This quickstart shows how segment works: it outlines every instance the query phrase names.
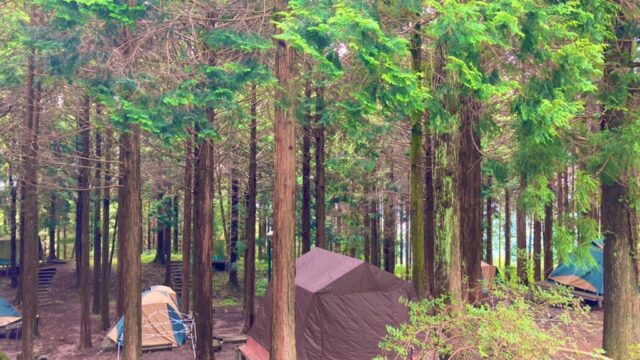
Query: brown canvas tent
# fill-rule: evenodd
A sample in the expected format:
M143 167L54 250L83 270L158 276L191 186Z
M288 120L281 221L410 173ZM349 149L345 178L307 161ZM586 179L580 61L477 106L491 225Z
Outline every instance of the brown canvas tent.
M379 354L378 342L386 335L386 325L396 326L408 319L408 308L400 302L400 298L415 299L415 294L412 285L385 271L363 261L321 249L316 248L296 260L296 304L296 337L297 359L328 359L344 360L370 359ZM247 344L241 348L243 355L250 360L268 359L271 334L271 287L269 287L250 333Z

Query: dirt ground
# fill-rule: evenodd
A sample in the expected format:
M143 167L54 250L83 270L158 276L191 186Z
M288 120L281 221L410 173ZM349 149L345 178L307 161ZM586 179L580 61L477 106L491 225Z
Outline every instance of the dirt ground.
M92 330L93 348L81 352L77 347L79 335L80 307L80 300L79 291L76 285L74 265L70 263L66 264L46 265L57 267L57 272L54 277L51 289L55 304L41 307L39 311L40 316L39 327L40 335L35 342L35 349L36 353L50 360L85 359L115 359L118 354L113 351L101 352L100 347L107 333L99 329L99 315L91 315L92 321ZM214 307L213 330L214 336L239 335L243 319L241 306ZM157 351L144 354L144 358L157 360L190 359L194 358L191 346L188 342L185 346L169 351ZM164 278L164 272L158 265L146 264L143 267L143 288L156 284L161 284ZM20 351L20 340L0 338L0 350L7 355L14 360ZM221 351L216 353L216 360L236 360L236 344L224 344ZM10 301L15 298L15 289L11 289L8 277L0 277L0 296L5 297ZM111 310L115 309L114 285L112 281ZM216 294L214 303L219 302L222 298L221 294ZM112 310L111 318L112 326L116 321L115 314Z
M99 316L92 314L92 328L93 348L82 351L78 350L80 300L74 272L74 265L70 263L53 265L58 269L52 284L52 297L56 303L41 308L39 312L40 316L40 334L35 343L35 349L38 354L52 360L81 359L115 359L117 355L114 351L101 351L100 347L107 332L99 330ZM214 306L213 331L214 336L236 335L240 333L242 322L242 311L238 301L229 301L229 297L217 289L225 286L221 285L214 288L214 303L221 306ZM581 334L575 338L580 350L586 352L601 348L602 326L602 310L595 309L590 312L588 323L576 332ZM182 347L168 351L158 351L143 354L145 359L163 360L176 359L194 359L190 343ZM143 268L143 287L163 283L164 271L159 265L145 264ZM6 353L11 359L15 359L20 350L20 341L13 339L0 339L0 350ZM224 344L221 351L216 353L216 360L236 360L236 344ZM10 287L8 278L0 276L0 295L10 300L15 299L15 290ZM590 357L568 352L566 358L579 359L590 359ZM214 284L223 284L225 274L214 274ZM111 308L115 309L115 300L113 294ZM112 313L111 320L115 324L115 314ZM114 293L115 287L112 280L112 294Z

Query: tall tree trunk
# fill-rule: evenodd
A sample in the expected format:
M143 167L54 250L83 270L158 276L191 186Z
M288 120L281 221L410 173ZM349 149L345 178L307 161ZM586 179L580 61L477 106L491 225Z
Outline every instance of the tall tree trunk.
M75 214L75 226L74 249L72 255L75 259L75 263L76 277L78 286L81 286L82 248L82 224L83 220L82 218L84 214L82 210L82 191L83 187L82 180L82 169L79 169L77 173L77 183L78 187L77 196L75 200L76 209ZM82 144L82 129L81 120L82 114L79 114L77 122L78 131L75 138L76 142L76 151L77 155L80 160L80 166L82 166L82 159L83 155Z
M77 284L79 285L82 260L81 258L82 254L81 231L82 217L81 190L77 190L77 195L75 201L76 208L75 209L75 224L74 245L72 254L72 258L75 258L75 264L76 276ZM82 189L82 183L81 185L82 177L79 171L77 177L78 189ZM78 140L78 156L81 157L80 148L80 143Z
M10 201L10 246L11 250L10 257L10 265L11 287L18 287L17 259L17 218L17 185L13 178L13 166L9 165L9 169Z
M505 266L507 275L509 275L511 264L511 209L510 190L507 188L505 188L505 210L504 208L505 216L504 232L505 240Z
M553 205L550 201L545 207L544 230L544 271L544 278L546 278L550 275L553 270L553 244L552 240L553 234Z
M438 297L450 293L453 300L462 301L462 278L459 224L459 205L457 199L458 186L456 182L457 158L457 146L460 138L457 130L452 130L448 133L434 135L434 183L435 227L434 260L436 277L435 286L435 296Z
M414 111L410 116L410 186L411 226L410 230L413 241L413 252L414 256L412 277L414 288L419 299L423 299L427 298L425 264L426 266L425 257L424 208L423 177L421 160L422 156L423 119L424 111ZM414 26L413 34L411 38L410 47L412 69L421 79L422 75L422 54L421 50L422 44L421 26L419 20Z
M154 263L158 264L165 265L166 256L165 249L165 224L164 193L160 189L157 195L157 206L156 227L156 254L154 259Z
M409 276L411 264L412 264L411 257L411 242L408 229L409 227L410 210L406 203L404 206L405 211L403 231L404 236L405 240L405 280L408 281L410 280Z
M388 161L390 168L387 173L387 179L388 183L385 193L384 229L384 269L393 274L395 273L395 253L396 235L395 212L395 201L394 190L395 186L394 181L394 173L393 160Z
M101 298L100 294L102 277L101 276L102 271L101 262L102 257L101 254L102 249L101 242L101 232L100 219L101 201L100 201L102 189L101 171L102 165L101 159L102 155L102 137L100 131L96 130L95 138L96 142L95 154L97 161L96 166L94 183L95 191L93 231L94 235L94 259L93 270L94 274L93 281L93 304L92 311L95 315L100 313L100 304Z
M493 177L489 176L488 181L489 195L486 200L486 246L485 248L486 252L485 261L490 264L493 264L493 199L491 195L492 187L492 178Z
M225 241L228 244L230 236L229 233L226 221L226 219L224 207L224 198L222 195L222 183L221 181L222 175L219 171L218 174L217 179L218 191L218 195L220 211L223 230Z
M173 197L169 195L164 198L162 202L163 204L163 210L165 218L165 224L163 228L164 234L164 246L163 250L165 259L165 274L164 285L171 287L171 261L172 239L172 225L173 221L172 212L173 207L172 204L172 199ZM171 193L171 189L169 186L168 192Z
M606 169L601 172L601 182L602 200L601 204L602 222L602 232L605 236L604 257L604 306L603 347L608 357L616 360L627 359L632 346L637 343L640 335L640 324L637 320L640 313L640 300L638 294L637 243L637 211L628 185L629 179L637 175L637 169L631 169L625 174L618 169ZM637 4L632 2L627 4L619 0L614 19L615 41L605 49L605 72L602 93L628 91L627 76L632 70L629 63L635 50L636 43L629 37L636 25L628 16L637 10ZM605 108L601 120L601 130L614 137L623 131L622 127L634 119L631 114L626 114L626 108L631 108L634 98L626 97L624 102L613 108ZM611 173L616 170L620 173ZM612 143L616 138L611 138Z
M140 124L129 124L129 130L121 134L120 143L120 149L122 161L122 186L119 190L118 225L119 244L124 248L119 252L123 255L118 260L118 264L122 263L122 271L121 284L123 300L124 330L124 350L123 354L125 359L138 359L142 358L141 335L141 271L140 254L142 243L140 188Z
M372 263L371 258L371 238L370 234L371 222L371 217L372 215L370 207L370 202L366 199L363 208L365 209L363 222L364 230L364 250L363 248L364 256L364 260L369 263ZM366 185L364 189L364 194L370 197L370 186Z
M61 228L58 223L58 226L56 226L56 251L55 249L56 256L59 256L60 252L61 235Z
M90 209L90 187L89 178L90 166L91 128L90 121L91 99L88 95L84 95L82 107L83 111L79 118L79 126L82 140L80 165L79 200L78 202L81 216L80 233L80 250L78 259L81 265L80 270L80 297L81 301L80 316L80 337L79 348L88 348L92 346L91 335L90 302L91 298L90 289L90 281L91 273L89 261L90 233L89 223Z
M18 287L17 291L16 302L18 303L22 303L22 288L23 290L22 281L22 272L24 268L24 261L25 257L24 253L25 243L25 220L26 216L25 209L25 187L24 180L19 180L19 204L20 208L19 213L19 229L18 227L19 235L19 242L20 246L19 251L19 258L17 274L19 275ZM23 171L21 168L21 176Z
M435 234L434 217L434 199L433 176L433 141L428 121L425 125L425 131L424 135L425 143L424 174L425 178L424 182L425 202L424 200L425 240L425 275L426 281L425 288L427 297L431 298L434 294L435 279L434 264L434 238Z
M179 203L177 190L172 199L171 203L172 207L171 211L172 225L172 246L173 252L177 253L179 246Z
M479 103L472 95L461 99L461 115L459 161L459 170L460 233L463 274L467 291L464 296L472 303L480 297L481 287L481 281L482 239L482 201L481 196L482 178L481 173L482 155L480 151L480 134L477 128L481 112Z
M271 358L281 360L296 359L295 330L295 257L294 251L295 231L295 184L296 180L295 139L295 101L296 95L294 77L295 51L283 40L275 40L275 74L280 86L276 87L275 133L274 174L275 174L273 207L274 227L273 249L274 255L272 289L272 319ZM322 120L322 109L317 109L316 123L318 127L316 135L316 194L317 246L325 248L324 217L324 138ZM284 12L288 11L288 0L276 0L275 7L276 20L279 20ZM318 87L316 92L318 104L322 104L322 88ZM275 34L280 34L281 30L276 27Z
M569 207L569 176L568 167L563 173L563 196L564 194L563 203L563 214L568 214L569 219L572 215L571 210ZM571 228L571 222L567 222L567 223Z
M192 221L192 217L193 171L193 140L188 134L185 143L185 172L184 179L185 185L183 207L183 235L182 250L183 254L182 267L182 311L189 314L190 304L190 298L191 258L191 253Z
M258 238L257 242L258 248L258 259L264 259L264 249L266 245L267 239L267 234L266 229L267 225L266 222L265 207L263 203L260 204L262 205L258 213Z
M245 277L245 285L244 320L243 333L248 333L254 321L255 284L256 228L256 218L257 178L257 92L256 85L254 82L251 89L251 105L250 109L251 121L251 130L250 141L249 158L248 201L245 229L247 248L245 262L246 266ZM310 233L306 243L310 246Z
M521 178L520 183L520 189L518 200L516 206L516 232L517 252L516 256L517 260L517 275L520 282L524 284L528 284L527 273L527 252L526 229L526 213L523 207L522 201L522 197L526 186L524 178Z
M557 207L557 219L558 225L562 225L563 220L562 220L564 213L564 192L562 172L558 172L557 175L556 189Z
M132 360L142 359L141 306L141 264L140 255L142 248L142 220L141 197L140 142L141 131L139 123L128 123L128 131L122 133L120 140L120 149L122 164L122 186L119 190L118 225L119 244L123 246L122 257L118 257L118 264L122 263L121 285L124 320L123 355L125 359ZM131 54L127 42L129 38L129 29L125 28L124 32L125 56ZM127 4L131 7L136 6L136 0L129 0Z
M65 239L63 241L63 259L67 260L67 225L65 224L63 228L63 237L61 238Z
M533 226L533 250L534 272L534 281L538 281L542 280L541 260L542 244L542 225L540 220L535 215Z
M106 133L105 145L104 180L102 208L102 249L101 253L102 257L101 263L102 267L101 298L100 304L101 328L104 332L110 328L109 309L110 274L111 270L109 259L109 233L110 211L110 195L111 175L110 170L111 154L111 150L113 142L113 134L111 128L107 128Z
M56 241L56 226L57 218L56 211L57 199L56 195L55 190L50 190L50 200L48 225L49 249L49 253L48 258L50 262L56 259L56 251L55 247Z
M34 114L36 105L34 92L35 56L35 50L31 49L27 61L25 99L25 112L22 137L22 156L21 160L22 166L22 191L24 195L23 209L24 219L24 229L21 238L22 251L20 273L21 271L20 287L22 295L22 327L21 331L22 343L22 359L33 359L33 340L35 331L37 308L37 244L38 222L37 175L37 126Z
M239 217L239 182L236 174L232 174L231 197L231 221L229 249L229 263L230 267L228 275L228 279L227 288L234 292L238 292L240 288L238 280L238 267L237 263L238 257L237 245L238 239Z
M439 132L434 135L433 153L434 181L434 226L435 230L434 243L434 267L436 276L434 296L439 297L449 293L452 301L462 302L462 281L460 227L460 216L458 196L459 187L457 183L458 163L460 136L458 128L452 128L447 132ZM441 46L436 47L434 79L433 86L437 88L446 75L444 69L445 54Z
M211 343L212 326L211 322L212 312L211 260L213 229L212 223L213 219L213 146L211 138L204 139L198 139L195 148L195 159L194 210L193 214L194 220L194 236L193 250L194 254L193 275L194 279L193 298L193 311L196 324L197 339L196 344L196 359L213 359L213 351ZM209 108L208 113L209 126L213 126L215 119L215 112ZM211 61L210 65L215 64Z
M147 221L147 235L146 248L149 252L152 248L151 227L152 219L151 215L152 205L152 204L150 200L146 217Z
M380 248L378 232L379 226L378 201L376 187L374 184L371 189L370 210L370 230L371 252L371 263L375 266L380 267Z
M324 87L321 85L316 87L315 91L316 95L315 134L315 185L316 227L316 247L326 248L325 209L325 139L323 118L324 108Z
M124 262L119 260L124 258L127 247L125 245L126 238L123 232L122 226L118 226L114 238L116 242L111 250L113 253L116 248L117 267L116 276L116 317L119 318L123 316L124 312L124 290L126 284L124 280ZM119 168L117 193L118 199L125 194L123 189L125 176L124 161L125 151L122 151L123 141L130 141L122 138L120 134L119 143L118 160ZM120 223L124 226L124 221L120 219L125 209L121 209L124 205L118 201L118 205L116 215L116 224ZM110 258L110 264L112 261L112 255Z
M311 156L310 152L311 144L311 124L313 117L311 110L311 81L307 79L305 86L305 97L307 108L306 117L302 131L303 142L302 149L302 201L301 218L302 252L303 254L309 251L311 246L311 185L310 181L311 165Z

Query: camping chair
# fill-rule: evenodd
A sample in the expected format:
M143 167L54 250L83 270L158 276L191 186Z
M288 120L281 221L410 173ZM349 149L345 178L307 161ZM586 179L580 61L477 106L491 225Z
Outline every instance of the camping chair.
M50 267L45 268L40 268L38 271L38 305L41 306L50 305L54 303L51 297L51 289L52 280L56 272L56 268Z

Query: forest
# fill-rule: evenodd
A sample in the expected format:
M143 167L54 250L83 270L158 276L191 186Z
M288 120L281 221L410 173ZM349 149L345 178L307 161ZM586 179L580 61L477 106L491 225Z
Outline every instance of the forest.
M336 359L640 359L639 233L640 191L640 4L639 0L1 0L0 5L0 359L240 359L253 360Z

